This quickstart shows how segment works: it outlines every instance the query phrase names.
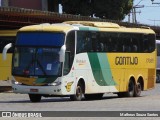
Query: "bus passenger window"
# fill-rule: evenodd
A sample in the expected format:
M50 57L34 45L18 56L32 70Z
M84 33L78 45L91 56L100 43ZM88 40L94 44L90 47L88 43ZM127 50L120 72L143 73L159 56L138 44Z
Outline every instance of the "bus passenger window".
M143 45L144 49L143 47L144 52L148 52L149 45L148 44L148 40L146 38L143 42Z
M137 45L132 45L132 52L137 52L138 48L137 49Z
M100 43L100 51L103 52L104 50L104 44L102 43Z
M66 41L66 47L65 60L64 65L66 69L64 69L64 73L65 75L68 74L72 66L75 54L75 31L72 31L68 33Z
M76 53L88 52L86 51L89 49L91 49L91 42L90 44L91 41L89 37L88 38L88 33L83 31L77 31L77 48Z
M65 61L63 74L65 75L69 73L70 69L70 52L67 52L66 50L65 57Z
M160 56L160 44L158 42L157 45L157 56Z
M112 50L112 39L110 38L108 38L107 46L106 50L107 48L107 52L111 52Z
M149 52L153 52L155 50L155 46L154 39L155 41L155 36L151 34L148 35L149 45Z
M88 37L86 37L85 40L85 46L84 47L86 52L88 52L92 51L92 42L90 38Z

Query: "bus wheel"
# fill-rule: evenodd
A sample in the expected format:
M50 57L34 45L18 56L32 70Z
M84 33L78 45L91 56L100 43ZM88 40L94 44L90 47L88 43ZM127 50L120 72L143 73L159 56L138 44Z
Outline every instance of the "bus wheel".
M117 94L119 98L125 97L125 93L124 92L120 92L118 93Z
M139 97L141 93L142 89L141 83L139 81L135 87L134 95L135 97Z
M125 96L128 97L133 97L134 95L135 88L135 84L134 84L133 80L130 80L128 86L128 90L129 91L125 92Z
M33 102L40 102L41 100L41 95L35 94L29 94L30 101Z
M102 99L103 95L103 93L100 93L96 94L86 94L84 95L86 100L98 100Z
M82 89L82 85L80 84L78 84L76 90L76 94L75 95L71 95L70 98L72 101L81 101L82 99L83 92Z

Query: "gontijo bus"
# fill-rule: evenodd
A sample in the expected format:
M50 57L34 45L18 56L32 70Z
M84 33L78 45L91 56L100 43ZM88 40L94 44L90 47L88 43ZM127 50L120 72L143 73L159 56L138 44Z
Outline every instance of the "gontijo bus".
M111 92L118 94L119 97L125 97L140 96L142 90L150 89L155 87L156 62L155 35L154 31L149 28L128 28L122 27L117 24L104 22L69 21L59 24L43 24L24 27L18 31L17 38L14 48L12 71L13 79L13 92L18 93L29 94L29 97L32 102L39 102L42 96L46 97L53 96L70 96L70 100L81 100L83 94L86 99L101 99L104 93ZM4 47L4 58L6 52L9 47Z

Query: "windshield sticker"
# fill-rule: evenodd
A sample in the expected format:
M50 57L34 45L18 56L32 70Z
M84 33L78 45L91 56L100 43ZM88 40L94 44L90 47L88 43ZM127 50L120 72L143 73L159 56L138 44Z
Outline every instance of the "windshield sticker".
M47 70L51 70L52 68L52 64L47 64Z

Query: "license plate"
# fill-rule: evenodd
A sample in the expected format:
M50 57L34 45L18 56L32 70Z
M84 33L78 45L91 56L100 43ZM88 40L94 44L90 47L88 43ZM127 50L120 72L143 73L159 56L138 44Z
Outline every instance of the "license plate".
M30 92L38 92L38 89L30 89Z

